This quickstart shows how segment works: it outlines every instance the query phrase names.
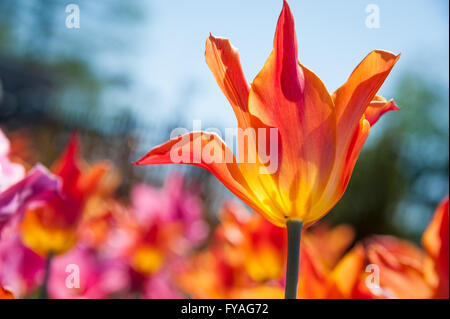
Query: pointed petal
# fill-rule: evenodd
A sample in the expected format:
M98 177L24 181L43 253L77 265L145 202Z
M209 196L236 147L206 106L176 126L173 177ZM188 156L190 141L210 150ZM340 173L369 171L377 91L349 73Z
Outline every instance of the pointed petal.
M370 53L355 69L345 84L333 93L333 98L336 111L337 125L337 133L336 140L337 144L336 153L336 162L332 172L332 176L325 192L325 198L331 198L332 205L322 210L327 212L333 207L342 196L347 186L358 157L370 131L370 126L376 123L380 116L387 111L398 109L393 101L384 103L384 98L375 95L396 62L400 55L395 55L386 51L375 50Z
M274 48L264 67L252 83L249 99L249 109L252 119L252 127L273 127L278 129L280 137L278 174L277 178L285 205L292 205L287 210L287 214L309 211L312 204L316 199L309 195L320 197L320 190L328 179L333 165L335 152L335 119L333 102L325 87L318 77L312 72L298 63L297 58L297 44L293 17L288 5L284 1L284 6L278 21L274 42ZM304 194L300 198L297 194ZM298 198L301 202L295 203Z
M216 80L219 86L231 105L237 118L239 127L244 128L249 127L248 116L248 98L250 87L245 78L240 62L238 50L232 46L228 39L220 38L210 35L207 40L205 54L206 61Z
M378 50L374 50L365 57L355 69L350 76L346 83L333 93L334 102L336 109L338 137L338 148L344 148L370 103L388 75L400 56L386 51Z
M383 97L376 95L367 108L364 114L365 119L369 122L370 126L373 126L379 119L383 115L387 112L401 110L396 104L392 98L389 102Z
M80 176L81 172L78 161L79 161L80 145L80 139L78 133L73 133L70 138L68 143L62 155L52 167L52 172L57 175L61 177L62 181L63 193L77 196L76 184Z
M245 202L256 210L260 211L254 202L254 198L252 192L248 186L237 163L233 153L218 135L205 132L192 132L172 139L154 148L134 164L141 165L168 164L186 164L201 167L209 171L217 177L224 185ZM207 149L213 152L206 151Z

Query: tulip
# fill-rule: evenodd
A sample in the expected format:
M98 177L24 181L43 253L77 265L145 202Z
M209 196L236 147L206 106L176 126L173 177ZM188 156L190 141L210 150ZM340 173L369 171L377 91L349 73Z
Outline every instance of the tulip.
M449 295L448 291L449 265L448 258L449 254L448 237L449 232L448 225L448 195L440 203L422 237L423 249L408 241L390 236L382 235L373 236L367 239L361 244L356 245L350 252L345 255L332 272L328 296L334 298L396 298L419 299L438 298L447 299Z
M77 135L73 135L70 140L64 153L53 169L54 174L61 178L61 195L46 202L42 205L33 208L26 211L21 226L21 234L23 242L29 247L41 255L46 256L53 254L62 254L71 248L76 243L76 236L77 226L82 214L84 205L87 198L95 189L106 170L106 166L102 163L82 171L82 165L79 155L79 144Z
M99 163L91 167L84 168L84 164L79 156L79 144L78 135L72 135L65 151L62 156L53 168L53 173L61 178L61 194L58 196L26 211L20 225L20 232L23 243L28 247L47 259L42 296L46 298L46 284L49 278L50 264L53 256L64 253L74 246L77 240L77 235L78 225L81 219L84 206L88 198L95 190L107 169L106 163Z
M239 59L238 52L227 39L210 36L206 42L206 61L218 84L233 108L238 124L238 161L230 149L217 135L204 132L192 132L173 139L153 149L135 164L142 165L183 163L198 166L208 170L238 197L274 224L288 229L288 260L286 294L293 298L296 294L300 237L302 225L309 225L328 213L343 195L360 152L369 134L370 129L385 112L398 109L393 101L387 101L376 94L400 56L383 50L371 51L354 70L345 84L330 95L318 76L297 61L298 49L293 16L285 0L276 28L273 51L266 63L251 85L246 81ZM268 163L266 151L268 147L278 146L275 163ZM273 128L277 134L272 136Z
M372 288L371 291L376 297L394 298L425 299L432 297L432 288L427 282L425 274L425 265L426 255L421 249L412 243L394 237L386 236L374 236L366 241L366 247L365 247L368 263L376 266L379 277L379 287Z

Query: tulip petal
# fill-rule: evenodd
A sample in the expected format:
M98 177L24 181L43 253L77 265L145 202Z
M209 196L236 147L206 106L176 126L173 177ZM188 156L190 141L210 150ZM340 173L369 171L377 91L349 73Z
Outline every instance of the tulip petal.
M278 168L277 183L281 189L282 202L284 203L286 215L293 218L298 214L304 214L309 212L313 203L317 201L330 175L334 160L335 152L335 128L336 122L333 102L325 87L318 77L312 72L297 62L297 43L293 17L288 5L285 1L279 18L275 35L273 50L264 67L252 83L249 99L249 109L252 119L252 127L273 127L278 129L281 143L279 149Z
M333 93L333 98L336 109L338 137L338 149L344 148L349 138L353 133L360 120L381 86L400 56L386 51L378 50L374 50L365 57L355 69L350 76L346 83Z
M46 168L39 164L37 164L27 175L24 179L9 188L0 194L0 232L4 225L13 217L19 221L28 205L33 202L38 201L45 201L53 199L59 195L61 186L60 180L55 176L48 172Z
M312 216L311 220L307 219L303 222L310 223L327 214L332 207L337 203L344 193L349 181L359 155L370 131L370 125L368 121L364 119L361 119L352 136L347 147L347 153L341 153L340 156L336 158L336 162L325 190L323 193L322 200L318 202L314 210L320 211L320 215Z
M222 91L232 106L238 121L239 128L245 128L249 126L248 113L248 98L250 87L245 78L240 62L238 50L232 46L228 39L220 38L210 35L206 42L205 58L208 65Z
M364 119L360 121L360 122L351 140L349 148L345 158L344 173L341 186L342 188L342 192L345 191L355 165L363 146L369 134L370 130L370 123Z
M358 244L344 256L333 270L330 276L330 298L351 298L353 292L357 285L361 275L363 272L365 259L364 248L359 244Z
M429 256L433 259L435 271L438 279L438 284L435 296L435 298L449 298L449 199L448 194L440 203L433 217L422 238L423 245Z
M321 299L327 297L327 287L326 283L328 275L327 270L320 261L320 251L315 247L313 243L307 240L302 240L302 245L300 251L300 275L298 287L298 297L304 299ZM304 238L309 239L306 235Z
M323 216L333 207L342 196L347 186L358 157L367 138L372 124L373 126L381 116L388 111L399 109L393 101L386 102L384 98L375 95L396 62L400 55L395 55L387 51L375 50L370 53L355 69L345 84L335 91L332 96L336 110L337 126L337 133L336 140L337 144L336 155L336 162L324 196L325 199L331 199L332 206L322 208Z
M55 175L60 176L62 180L62 187L64 193L75 197L79 196L76 186L81 173L78 162L79 161L80 145L80 139L78 133L73 133L70 138L68 143L62 155L53 166L52 169Z
M366 110L364 114L365 119L369 122L370 126L373 126L379 119L384 114L389 111L395 111L399 110L399 108L393 100L388 101L383 97L376 95L369 105Z
M250 206L261 213L261 209L256 206L258 203L247 183L239 167L233 153L218 135L205 132L192 132L172 139L154 148L134 164L141 165L168 164L186 164L201 167L209 171L213 174L230 190Z

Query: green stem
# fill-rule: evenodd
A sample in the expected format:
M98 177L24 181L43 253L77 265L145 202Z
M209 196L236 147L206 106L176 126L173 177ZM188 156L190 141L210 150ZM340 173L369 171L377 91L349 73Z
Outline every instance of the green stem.
M286 276L285 295L285 299L296 299L297 297L299 270L300 248L301 234L303 223L298 220L287 220L287 233L288 243Z
M51 264L53 257L53 253L49 253L46 260L45 270L43 283L38 297L40 299L48 299L48 292L47 290L49 278L50 276Z

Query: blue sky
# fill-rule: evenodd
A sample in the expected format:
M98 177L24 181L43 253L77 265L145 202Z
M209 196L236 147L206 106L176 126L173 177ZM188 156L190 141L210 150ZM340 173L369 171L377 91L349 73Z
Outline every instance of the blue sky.
M201 119L205 125L235 126L235 120L231 109L216 84L204 60L205 41L209 33L228 38L240 52L241 62L247 79L250 83L264 64L271 51L276 22L282 6L282 1L243 0L211 1L204 0L188 1L153 1L148 7L151 12L151 20L138 32L139 46L128 65L135 75L133 89L136 99L133 103L135 110L147 117L170 117L176 105L190 104L190 109L182 116L189 124L195 119ZM298 39L300 61L320 77L331 92L341 85L364 56L374 49L383 49L403 55L380 92L388 98L401 74L412 68L448 86L448 36L448 5L447 1L429 0L364 1L358 0L337 1L333 0L309 1L290 0L289 4L294 15ZM367 14L365 10L368 4L377 4L380 10L380 29L370 29L365 26ZM189 101L180 100L183 92L192 90ZM153 95L152 99L146 99L150 91ZM190 88L189 83L193 83L195 89Z

